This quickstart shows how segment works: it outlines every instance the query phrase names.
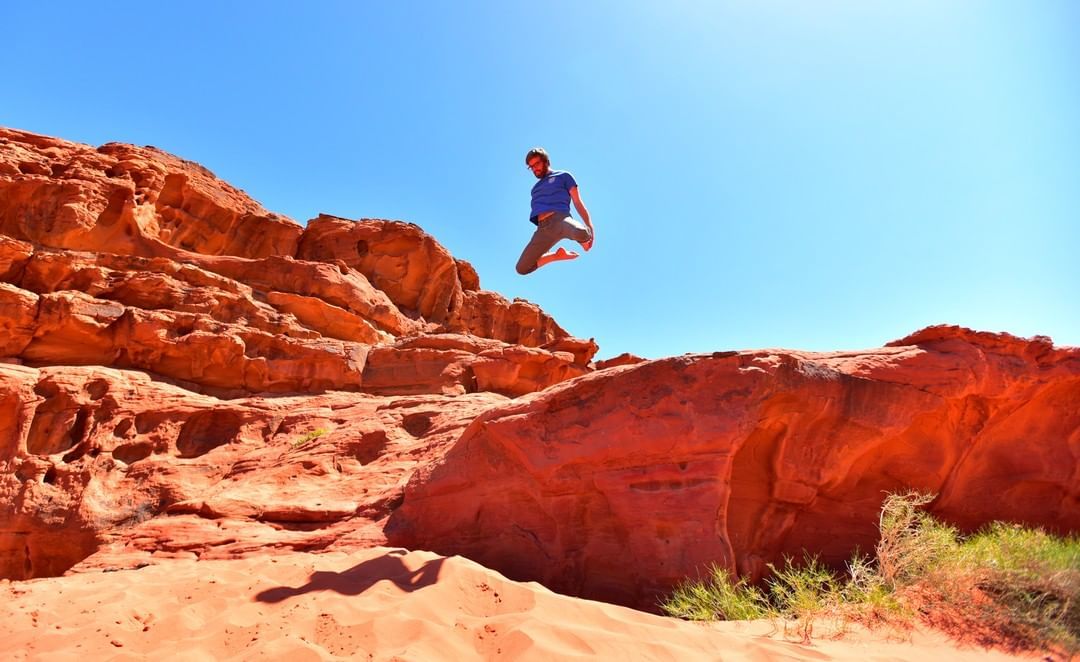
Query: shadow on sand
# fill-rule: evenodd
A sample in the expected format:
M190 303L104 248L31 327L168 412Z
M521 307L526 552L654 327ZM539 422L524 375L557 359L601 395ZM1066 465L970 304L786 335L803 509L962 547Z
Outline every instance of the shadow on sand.
M335 591L344 595L359 595L378 582L385 580L393 582L397 587L406 592L411 592L432 584L437 580L442 563L446 559L440 558L429 561L416 570L410 570L401 559L406 552L401 550L392 550L386 554L363 562L343 572L319 571L312 574L307 584L295 588L282 586L262 591L255 596L256 601L274 603L312 591Z

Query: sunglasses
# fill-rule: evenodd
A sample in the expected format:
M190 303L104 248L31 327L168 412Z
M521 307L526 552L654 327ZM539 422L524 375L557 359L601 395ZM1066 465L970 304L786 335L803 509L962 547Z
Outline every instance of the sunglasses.
M527 163L527 167L530 169L537 169L543 167L544 164L543 161L535 160Z

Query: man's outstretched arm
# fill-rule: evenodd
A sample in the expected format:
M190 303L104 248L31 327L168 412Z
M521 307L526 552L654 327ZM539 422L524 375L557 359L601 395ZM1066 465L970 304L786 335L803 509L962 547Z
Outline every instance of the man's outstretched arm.
M580 197L579 187L575 186L569 191L574 206L582 220L589 229L590 233L590 239L582 244L583 249L587 251L591 249L595 237L595 233L588 211Z

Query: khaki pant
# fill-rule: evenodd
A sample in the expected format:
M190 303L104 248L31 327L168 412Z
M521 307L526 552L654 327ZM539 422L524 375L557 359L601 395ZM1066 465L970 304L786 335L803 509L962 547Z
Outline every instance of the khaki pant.
M539 220L537 229L529 242L524 249L516 265L517 272L523 275L536 271L538 259L549 251L555 244L564 239L568 239L580 242L585 242L591 238L591 233L588 228L564 212L554 212L542 220Z

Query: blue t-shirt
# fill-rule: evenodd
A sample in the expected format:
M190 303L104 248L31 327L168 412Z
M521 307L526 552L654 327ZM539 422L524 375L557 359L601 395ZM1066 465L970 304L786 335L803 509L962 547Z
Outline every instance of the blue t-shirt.
M531 219L534 223L538 215L543 212L554 211L564 212L569 214L571 201L570 190L578 185L570 172L552 170L545 176L539 179L532 189Z

